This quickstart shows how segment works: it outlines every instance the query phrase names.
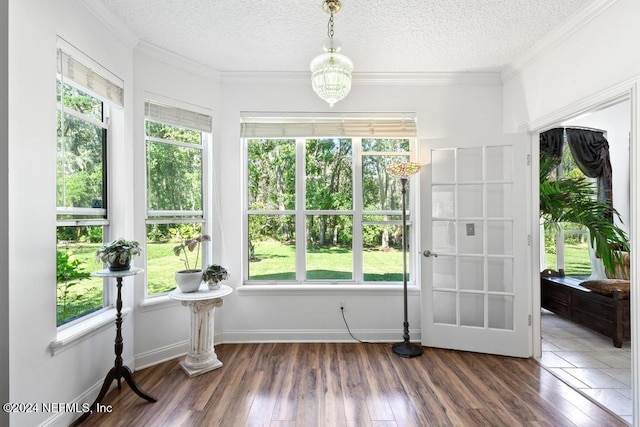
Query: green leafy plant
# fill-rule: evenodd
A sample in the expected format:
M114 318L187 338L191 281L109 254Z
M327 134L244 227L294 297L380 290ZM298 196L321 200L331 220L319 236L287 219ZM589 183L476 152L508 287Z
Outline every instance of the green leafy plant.
M75 257L71 251L63 251L57 250L56 255L57 266L56 273L58 309L57 324L60 325L78 313L78 306L83 304L89 298L84 294L80 294L72 295L71 292L73 287L77 285L80 281L90 277L90 273L86 271L84 265L81 260Z
M109 243L104 245L96 251L96 262L109 263L115 263L126 264L128 259L129 261L142 253L143 250L138 241L128 241L123 238L119 238Z
M220 282L229 278L229 274L225 267L215 264L208 266L203 273L203 279L206 283L216 284Z
M544 155L540 156L540 212L546 226L558 227L560 223L565 223L569 222L585 226L590 231L590 242L597 255L601 259L606 270L613 273L616 265L624 265L620 251L629 251L629 241L625 231L615 225L609 218L611 213L620 220L620 214L607 204L597 200L597 190L585 177L563 177L554 179L550 178L555 168L555 161Z
M174 247L173 250L174 254L179 257L183 262L185 266L186 271L191 272L198 270L197 266L199 261L201 243L206 241L210 241L210 237L207 235L202 235L197 237L185 240L180 244ZM189 261L189 253L193 253L194 251L196 252L195 257L195 261L192 265Z

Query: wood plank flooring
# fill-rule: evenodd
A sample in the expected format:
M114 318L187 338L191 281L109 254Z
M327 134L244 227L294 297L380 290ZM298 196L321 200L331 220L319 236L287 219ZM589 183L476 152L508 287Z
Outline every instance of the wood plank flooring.
M225 366L189 380L175 359L137 372L135 378L141 389L159 398L157 403L149 403L135 395L126 385L109 393L103 403L112 405L112 413L95 413L85 421L85 426L305 426L625 426L625 422L596 405L542 368L532 359L520 359L428 348L420 358L404 359L392 353L390 344L333 343L265 343L261 344L224 344L216 346L216 353Z

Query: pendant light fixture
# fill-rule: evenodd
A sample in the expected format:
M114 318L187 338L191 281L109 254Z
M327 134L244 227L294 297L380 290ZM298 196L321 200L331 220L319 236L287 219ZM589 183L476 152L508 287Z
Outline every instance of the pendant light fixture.
M339 42L334 39L334 14L340 10L342 5L340 0L324 0L323 8L330 16L327 28L328 39L323 46L325 53L316 56L311 62L310 67L312 74L312 87L319 97L328 102L331 108L337 102L345 98L351 89L351 85L353 66L353 62L345 55L338 53L341 47Z

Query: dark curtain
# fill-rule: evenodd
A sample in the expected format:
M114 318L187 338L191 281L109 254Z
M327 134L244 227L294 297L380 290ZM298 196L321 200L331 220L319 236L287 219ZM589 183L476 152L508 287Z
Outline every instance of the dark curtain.
M609 144L602 132L584 129L572 128L554 128L540 134L540 153L554 160L555 165L560 164L566 131L566 139L573 157L579 169L588 177L597 178L598 186L598 199L612 207L612 170L609 153ZM613 221L613 213L610 213L610 220Z
M580 129L567 128L566 130L569 147L578 167L586 176L598 179L598 199L612 207L612 169L609 152L609 144L602 132Z
M562 156L562 152L564 137L564 128L555 128L544 132L540 134L540 153L545 155L550 158L557 159L558 163L560 162Z

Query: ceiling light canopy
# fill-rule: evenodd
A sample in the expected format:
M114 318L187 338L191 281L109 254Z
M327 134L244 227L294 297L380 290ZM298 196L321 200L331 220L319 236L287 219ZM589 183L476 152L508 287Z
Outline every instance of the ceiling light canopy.
M311 61L310 67L312 74L312 87L319 97L328 102L331 107L337 102L343 99L350 92L353 67L353 62L345 55L338 53L341 47L339 42L334 39L334 13L337 13L342 7L340 0L324 0L323 8L330 16L327 28L328 38L323 47L326 52L317 56Z

